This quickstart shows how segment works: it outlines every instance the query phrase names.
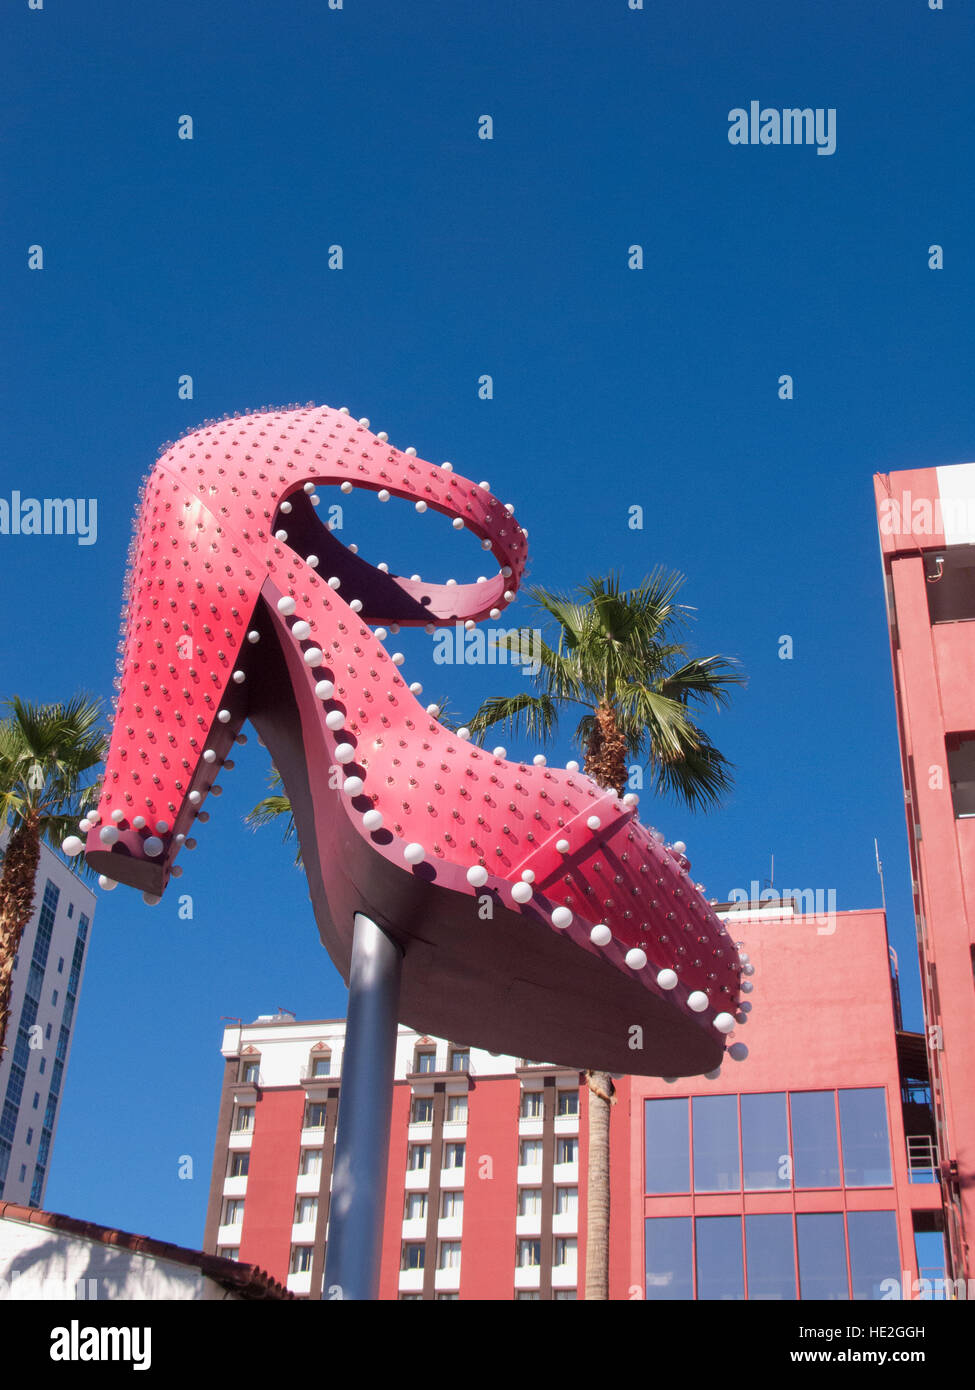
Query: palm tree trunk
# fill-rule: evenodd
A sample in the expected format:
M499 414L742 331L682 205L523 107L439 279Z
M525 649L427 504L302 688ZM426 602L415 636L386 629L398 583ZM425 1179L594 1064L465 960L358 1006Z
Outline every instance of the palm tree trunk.
M586 1077L589 1090L587 1230L585 1300L609 1300L609 1238L610 1216L609 1129L611 1104L615 1104L613 1083L609 1072L587 1071Z
M25 928L30 920L33 909L36 876L40 858L40 846L36 827L30 820L19 825L12 834L4 857L2 874L0 878L0 1060L3 1056L10 1006L13 966Z
M618 728L615 711L610 701L601 701L595 711L595 728L585 754L585 773L603 787L622 794L627 778L627 750L625 737Z
M609 1296L610 1142L609 1122L614 1088L609 1072L588 1071L589 1108L588 1187L585 1299L590 1300L608 1300ZM595 729L586 751L585 772L601 786L622 794L627 776L627 742L618 727L614 708L608 699L603 699L595 710Z

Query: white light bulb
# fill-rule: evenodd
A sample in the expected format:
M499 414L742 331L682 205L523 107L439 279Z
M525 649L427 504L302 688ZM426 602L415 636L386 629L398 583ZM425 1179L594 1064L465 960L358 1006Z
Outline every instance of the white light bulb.
M307 666L317 666L322 662L323 656L322 649L316 646L312 646L304 652L304 661Z
M292 635L296 640L301 641L305 640L310 637L311 631L311 624L304 620L299 620L291 628Z
M334 754L336 761L341 764L350 762L354 759L356 750L353 745L346 743L338 744Z
M694 991L688 997L687 1004L690 1009L696 1012L702 1012L708 1008L709 1004L709 1000L707 995L700 991Z
M417 864L421 862L425 859L425 851L422 845L415 842L411 842L404 847L403 856L406 861L411 864Z
M163 841L156 836L151 836L146 838L143 844L143 849L145 853L151 857L157 857L162 853L164 846Z
M468 869L466 874L467 880L471 886L478 887L484 886L487 882L488 878L488 872L487 868L481 865L475 865Z
M277 603L278 610L283 616L288 616L294 613L296 608L296 602L294 598L286 595L279 599Z
M64 853L70 857L75 857L84 850L84 843L78 836L68 836L62 842L61 848Z
M533 890L530 884L524 882L520 882L513 885L511 889L511 895L513 900L519 904L524 904L532 900L533 894Z
M573 918L573 914L569 908L562 906L556 908L552 913L552 925L558 929L563 930L572 924Z
M374 809L366 812L363 816L363 825L366 830L370 832L374 832L382 827L383 821L382 813Z
M112 891L118 886L117 881L113 880L105 875L98 875L98 882L99 886L104 891L108 892Z
M342 711L336 710L332 710L327 713L325 719L326 726L333 731L337 731L343 728L345 724L345 715Z
M647 957L645 951L637 947L627 951L625 957L625 962L631 969L638 970L644 968L647 963Z
M598 924L591 929L590 938L593 943L599 946L604 946L609 944L612 939L612 933L608 926L604 924Z
M659 987L665 990L669 991L675 988L678 983L678 977L675 971L668 969L661 969L656 976L656 982Z
M343 786L344 793L350 796L356 796L362 793L364 786L364 782L362 778L356 776L345 779Z
M105 825L99 832L99 840L104 844L110 846L118 841L120 833L116 825Z

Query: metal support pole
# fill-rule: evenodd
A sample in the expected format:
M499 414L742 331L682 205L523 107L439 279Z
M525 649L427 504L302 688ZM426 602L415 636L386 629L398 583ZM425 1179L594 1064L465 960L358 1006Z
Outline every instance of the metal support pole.
M323 1295L325 1299L376 1300L378 1296L402 956L400 948L368 917L356 913L350 974L346 1038L341 1069L341 1085Z

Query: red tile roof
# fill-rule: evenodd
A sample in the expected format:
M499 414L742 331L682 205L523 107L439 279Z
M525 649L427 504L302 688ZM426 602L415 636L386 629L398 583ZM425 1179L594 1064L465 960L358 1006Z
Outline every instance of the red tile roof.
M257 1266L235 1261L148 1237L121 1231L61 1214L24 1206L8 1201L0 1201L0 1218L46 1227L70 1235L144 1255L166 1259L196 1269L242 1299L295 1299L295 1295Z

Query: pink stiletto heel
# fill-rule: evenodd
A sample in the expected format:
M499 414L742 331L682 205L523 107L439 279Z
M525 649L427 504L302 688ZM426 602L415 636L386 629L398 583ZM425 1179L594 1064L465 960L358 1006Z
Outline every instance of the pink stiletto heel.
M403 950L400 1018L412 1027L488 1048L612 1071L677 1076L711 1071L720 1064L739 999L741 963L729 935L688 876L688 862L636 819L635 798L618 798L580 773L506 761L458 737L418 704L370 624L437 625L483 619L512 601L525 568L526 537L507 509L483 487L392 447L342 411L311 407L232 418L188 434L159 459L147 483L136 535L121 688L96 824L88 831L86 853L99 872L159 899L245 719L252 721L279 769L292 803L320 935L347 979L355 913L364 913ZM331 485L384 491L461 521L495 557L497 573L478 584L432 585L379 571L347 547L318 520L309 492Z

